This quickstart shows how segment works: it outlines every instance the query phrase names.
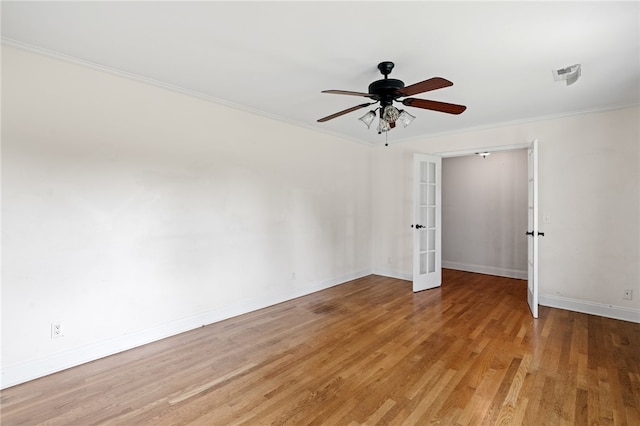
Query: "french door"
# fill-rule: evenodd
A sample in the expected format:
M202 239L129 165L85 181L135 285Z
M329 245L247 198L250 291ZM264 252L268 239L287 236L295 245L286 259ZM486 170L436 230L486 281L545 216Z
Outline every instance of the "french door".
M440 286L442 281L441 258L441 157L419 154L414 154L413 161L414 176L413 181L414 208L413 219L413 291L416 292Z
M528 302L533 317L538 319L538 300L539 296L538 283L538 240L540 236L545 234L539 232L538 209L538 143L535 139L532 144L528 149L528 228L527 232L528 238Z

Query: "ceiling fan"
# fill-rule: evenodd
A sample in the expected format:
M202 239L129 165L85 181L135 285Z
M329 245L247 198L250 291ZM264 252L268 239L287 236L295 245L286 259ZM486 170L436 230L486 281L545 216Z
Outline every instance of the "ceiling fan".
M380 106L376 109L369 112L359 119L369 127L375 118L375 111L379 110L380 120L377 133L385 132L395 127L397 121L401 122L405 127L415 118L410 114L393 106L393 102L399 102L406 106L420 108L452 114L459 114L466 110L466 106L409 97L417 94L452 86L453 83L443 78L435 77L405 87L404 82L397 79L387 78L394 67L394 62L385 61L378 64L379 71L384 75L384 79L376 80L368 86L368 93L340 90L326 90L321 93L337 94L366 97L375 101L361 104L316 120L320 122L325 122L351 112L361 109L379 102Z

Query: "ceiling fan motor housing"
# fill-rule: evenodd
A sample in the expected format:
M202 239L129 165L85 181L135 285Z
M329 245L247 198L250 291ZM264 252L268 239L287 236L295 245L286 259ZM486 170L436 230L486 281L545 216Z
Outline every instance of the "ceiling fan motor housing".
M392 104L392 101L401 96L397 91L405 87L404 83L401 80L385 78L374 82L369 85L368 90L369 94L375 95L379 98L382 107Z
M401 96L397 91L405 87L403 81L388 78L388 76L394 68L394 63L390 61L384 61L378 64L379 71L384 75L384 79L375 81L369 85L368 93L376 96L372 97L379 100L381 104L381 113L387 105L392 105L394 100Z

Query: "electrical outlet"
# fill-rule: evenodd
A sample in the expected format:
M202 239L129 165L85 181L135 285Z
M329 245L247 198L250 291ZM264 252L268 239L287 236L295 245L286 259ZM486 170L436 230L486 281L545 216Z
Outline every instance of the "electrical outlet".
M623 299L632 300L632 289L625 289L623 295Z
M51 339L63 337L64 336L64 332L63 323L59 321L51 324Z

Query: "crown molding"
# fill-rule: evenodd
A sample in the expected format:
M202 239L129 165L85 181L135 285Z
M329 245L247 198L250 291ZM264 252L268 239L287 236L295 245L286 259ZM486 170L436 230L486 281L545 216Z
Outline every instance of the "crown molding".
M0 37L1 44L27 51L44 56L82 66L157 87L220 105L240 111L260 116L285 123L291 125L326 134L337 138L349 140L367 146L372 146L373 144L369 142L354 138L312 125L255 109L230 101L205 94L163 81L85 60L69 55L64 54L44 48L26 43L6 37Z
M523 125L541 121L545 121L570 117L585 115L595 113L601 113L622 110L630 108L636 108L640 106L640 103L627 104L608 107L579 110L578 111L525 118L521 119L494 123L485 125L466 127L455 130L422 135L424 136L413 137L394 141L395 144L416 142L457 135L465 133L487 131L504 127Z
M159 80L96 63L13 39L0 36L0 40L2 44L45 56L83 66L172 91L237 110L282 122L287 124L325 134L334 137L355 142L362 145L374 148L384 146L384 143L374 142L352 137L307 123L268 113L223 99L215 97ZM555 114L501 122L484 125L460 128L452 131L439 132L403 139L394 139L388 146L428 140L472 132L484 131L504 127L521 125L535 122L588 114L626 109L640 106L640 103L628 104L602 108L588 109L567 113Z

